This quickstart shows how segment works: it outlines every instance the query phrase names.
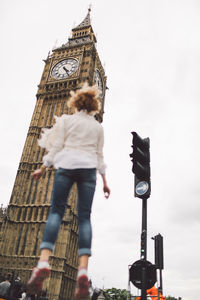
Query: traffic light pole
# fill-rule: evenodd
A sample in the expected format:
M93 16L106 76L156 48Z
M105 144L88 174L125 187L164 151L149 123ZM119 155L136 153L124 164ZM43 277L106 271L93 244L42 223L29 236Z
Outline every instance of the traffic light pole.
M160 291L163 295L163 290L162 277L162 269L160 269L159 272L160 284L159 289L160 287Z
M142 199L142 226L141 243L141 259L145 259L146 261L147 255L146 256L147 250L147 199L145 198L146 199Z
M159 271L159 291L163 294L162 276L162 271L164 268L164 264L163 247L163 238L161 234L160 233L154 237L155 251L155 263L156 267Z
M147 261L147 200L150 196L151 192L150 152L150 139L146 138L142 139L135 131L131 132L133 136L132 144L133 152L129 155L132 159L133 164L132 171L135 175L135 197L142 199L142 222L141 245L141 259L133 264L130 269L131 280L136 287L140 281L141 296L141 300L147 300L146 290L152 287L155 282L156 278L156 270L151 263Z
M147 198L143 198L142 201L142 226L141 243L141 259L146 260L147 258ZM146 279L147 281L146 274L146 270L144 266L142 269L142 283L141 296L141 300L145 300L147 299L146 292Z

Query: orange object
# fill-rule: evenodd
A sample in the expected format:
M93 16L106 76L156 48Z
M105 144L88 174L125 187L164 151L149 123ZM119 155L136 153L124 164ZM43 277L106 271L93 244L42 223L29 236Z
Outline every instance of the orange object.
M153 300L158 300L158 297L154 297L158 295L158 291L156 287L154 286L150 289L149 289L146 291L147 295L152 296L153 296L152 299ZM159 291L159 300L165 300L165 298ZM136 300L141 300L141 297L136 297Z

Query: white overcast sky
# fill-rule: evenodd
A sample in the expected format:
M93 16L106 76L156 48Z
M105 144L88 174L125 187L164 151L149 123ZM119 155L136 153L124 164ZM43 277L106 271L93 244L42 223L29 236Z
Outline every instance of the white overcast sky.
M128 280L128 266L140 258L141 208L142 201L134 196L134 177L131 171L132 164L129 157L132 139L131 131L136 131L142 137L150 137L151 147L152 194L148 202L148 260L154 263L154 246L151 237L161 232L164 238L165 269L163 273L163 286L165 295L180 296L184 300L197 300L200 293L200 182L200 141L199 137L200 91L200 0L94 0L90 1L76 0L71 1L61 0L0 0L0 34L1 38L0 57L1 61L0 80L1 113L0 124L1 141L0 154L0 185L1 203L5 206L9 201L28 129L36 101L37 86L40 80L44 66L44 60L55 44L59 46L67 41L73 27L78 24L86 17L88 5L92 3L92 25L97 37L97 48L106 72L108 90L106 95L104 120L105 138L105 159L108 166L107 177L112 193L109 201L103 198L101 181L98 182L92 217L94 231L93 250L89 271L94 285L98 287L109 287L126 288ZM138 292L132 285L132 293Z

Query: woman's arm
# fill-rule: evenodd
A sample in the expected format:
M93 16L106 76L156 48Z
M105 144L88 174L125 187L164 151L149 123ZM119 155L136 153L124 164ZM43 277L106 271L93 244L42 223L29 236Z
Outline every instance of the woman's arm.
M110 190L107 184L106 177L106 175L105 174L101 174L103 183L103 191L106 198L109 198L110 194Z
M103 191L106 198L109 198L110 194L110 190L107 184L105 172L106 166L104 162L103 152L104 140L104 136L103 127L101 127L99 137L97 149L98 161L98 170L101 176L102 176L103 186Z
M106 164L105 166L103 153L104 139L104 133L103 128L101 125L100 128L98 139L97 150L98 166L97 168L100 174L105 174Z

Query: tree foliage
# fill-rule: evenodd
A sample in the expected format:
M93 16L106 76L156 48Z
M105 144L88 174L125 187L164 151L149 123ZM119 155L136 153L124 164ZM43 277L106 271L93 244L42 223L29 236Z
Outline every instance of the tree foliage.
M125 289L121 289L111 288L112 289L108 289L104 290L105 294L106 300L126 300L127 298L127 291Z

